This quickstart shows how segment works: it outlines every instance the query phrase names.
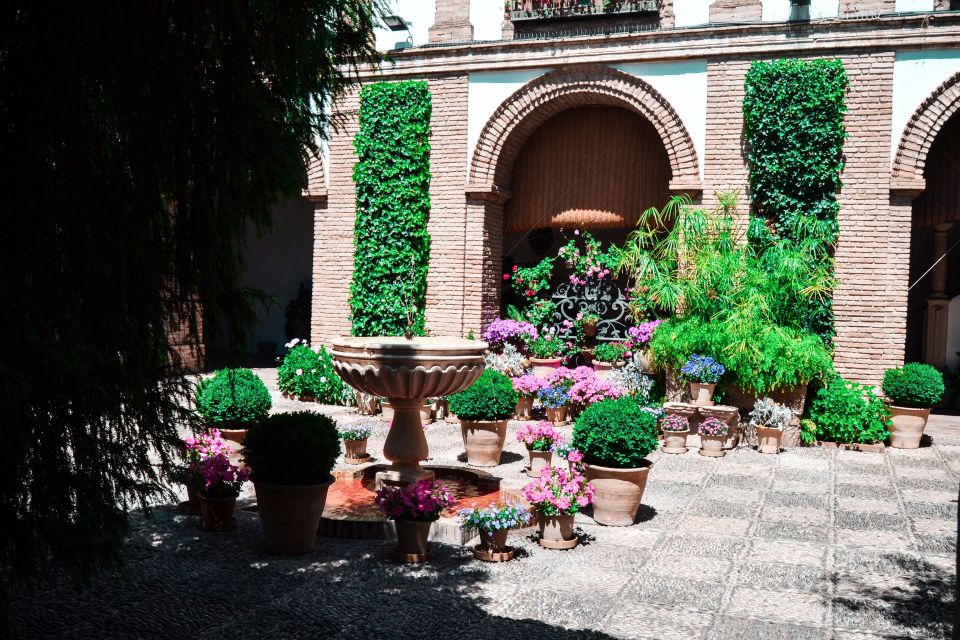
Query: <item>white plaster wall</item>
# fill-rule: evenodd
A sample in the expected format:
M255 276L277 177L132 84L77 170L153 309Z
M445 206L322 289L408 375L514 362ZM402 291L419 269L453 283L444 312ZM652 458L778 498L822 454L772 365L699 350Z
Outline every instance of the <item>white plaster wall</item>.
M709 12L710 0L674 0L674 4L673 8L675 17L675 26L678 28L695 26L707 24L709 21Z
M934 0L896 0L895 9L898 12L934 11Z
M550 69L532 69L528 70L499 72L490 72L470 74L468 90L468 167L483 128L496 110L506 99L530 81L546 73Z
M502 0L470 0L470 19L474 29L474 40L482 41L489 40L502 40L502 29L504 13L504 4Z
M948 309L947 350L946 363L948 368L954 372L960 371L960 358L957 354L960 350L960 296L956 296L950 301Z
M952 75L960 71L960 48L950 50L934 50L903 52L896 54L894 63L891 156L892 160L909 119L922 103L935 89Z
M415 47L424 44L428 41L428 30L432 26L435 15L435 0L385 0L390 14L403 17L410 26L409 30ZM375 30L377 49L383 51L393 49L397 41L406 39L408 32L392 32L384 26Z

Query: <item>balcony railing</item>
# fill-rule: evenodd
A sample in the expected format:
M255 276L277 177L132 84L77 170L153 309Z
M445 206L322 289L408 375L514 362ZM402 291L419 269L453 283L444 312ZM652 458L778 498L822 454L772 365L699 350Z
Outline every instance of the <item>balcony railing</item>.
M659 0L505 0L505 17L513 22L559 18L576 18L594 16L608 16L620 14L659 13Z

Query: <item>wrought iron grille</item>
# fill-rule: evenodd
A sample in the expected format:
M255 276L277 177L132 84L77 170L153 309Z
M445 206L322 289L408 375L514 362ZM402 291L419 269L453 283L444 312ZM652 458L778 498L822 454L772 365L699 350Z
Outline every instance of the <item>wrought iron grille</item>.
M617 341L626 339L628 311L628 301L620 283L615 280L592 280L586 285L578 285L565 281L555 285L552 290L551 297L557 308L555 319L558 329L562 329L562 322L566 320L574 322L580 313L594 313L600 317L597 327L596 339L604 341Z

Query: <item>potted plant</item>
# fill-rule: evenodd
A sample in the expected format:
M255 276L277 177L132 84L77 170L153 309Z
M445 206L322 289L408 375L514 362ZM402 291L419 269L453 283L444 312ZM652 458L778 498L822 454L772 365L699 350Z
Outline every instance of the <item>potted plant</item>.
M652 463L644 458L658 446L656 418L649 412L643 410L630 398L604 400L586 408L576 421L573 431L573 446L584 455L585 476L590 481L605 479L622 481L625 485L605 487L604 496L596 495L594 514L598 523L619 526L632 524L640 504ZM631 484L636 490L626 487Z
M433 420L433 399L427 398L424 403L420 408L421 421L425 424L430 424Z
M724 366L708 356L693 354L681 369L680 377L689 383L691 396L691 403L700 406L710 406L714 405L713 397L716 384L725 372Z
M542 421L535 424L522 425L516 432L516 440L524 444L527 450L529 458L529 466L526 472L529 477L539 477L541 470L551 465L553 447L558 443L562 442L563 436L554 429L550 422Z
M392 422L394 415L394 410L392 406L386 398L380 398L379 402L381 409L381 420L390 423Z
M475 529L479 531L480 543L472 549L475 558L490 562L500 562L510 560L514 555L514 549L506 544L509 530L528 525L531 518L529 511L522 505L513 501L497 503L481 508L463 508L457 513L462 529Z
M889 401L891 413L890 447L909 449L918 448L931 408L942 400L945 390L944 378L941 372L930 365L918 363L908 363L901 367L889 369L885 372L882 383L882 389Z
M338 427L338 432L340 437L343 442L345 451L344 456L346 464L361 464L369 461L370 455L367 451L367 441L373 431L373 426L370 419L351 422Z
M545 467L541 472L541 476L524 486L524 495L538 515L539 533L539 545L549 549L569 549L576 546L578 539L573 530L574 516L584 507L592 503L593 489L582 474L577 473L571 474L566 470L553 467Z
M267 415L272 405L269 391L261 379L249 369L241 368L234 369L226 368L217 371L212 377L204 378L197 385L194 396L198 412L207 424L218 429L223 437L238 443L242 444L250 426Z
M194 515L201 513L200 492L203 485L203 480L199 471L199 463L210 455L210 451L223 446L223 439L218 429L213 429L195 436L190 436L183 439L183 454L185 462L182 479L187 491L187 500L179 506L183 513Z
M622 366L625 355L629 350L625 343L621 342L603 342L596 345L592 351L593 361L593 366L596 376L601 379L606 378L607 374L616 366Z
M589 337L593 337L596 335L597 325L600 319L599 315L591 312L585 313L578 313L576 321L580 326L585 336Z
M789 408L779 404L770 398L757 399L749 416L749 425L756 433L758 444L758 452L768 454L778 454L781 447L781 441L784 430L789 426L793 417L793 413Z
M669 414L660 422L660 427L663 433L664 443L662 449L665 453L674 454L683 454L687 452L687 438L689 434L689 420L687 416L676 414Z
M499 464L506 435L508 417L512 416L515 410L518 396L510 379L505 375L487 368L473 385L449 398L450 411L459 417L461 425L461 431L468 462L471 466L495 466Z
M312 347L304 340L295 339L287 344L289 350L277 370L277 387L289 399L326 404L342 404L345 386L342 380L334 371L332 356L322 344Z
M284 555L301 555L313 551L318 526L324 509L328 488L334 481L331 472L340 453L340 445L336 424L329 416L308 412L296 412L270 416L250 429L243 450L244 460L249 467L256 492L258 512L262 523L266 547L269 552Z
M483 340L488 343L491 351L501 352L506 344L512 345L521 353L525 353L532 341L536 340L539 334L536 328L530 322L507 319L494 319L482 334Z
M445 486L432 479L424 479L403 487L385 485L375 493L375 503L387 518L395 522L398 545L391 553L391 558L397 562L416 563L424 562L429 559L428 538L432 523L438 519L442 511L454 505L455 501Z
M626 395L626 389L610 380L600 378L592 367L581 366L573 370L573 383L568 390L571 408L575 408L574 413L578 415L582 409L592 404L608 399L618 398Z
M628 338L625 344L628 350L624 355L625 358L632 358L638 360L638 364L644 371L649 372L653 370L648 353L648 345L656 329L663 321L661 320L652 320L629 328L627 334Z
M524 375L512 378L512 383L515 390L518 394L518 398L514 414L514 418L518 420L528 420L532 419L532 412L534 399L537 393L544 385L546 381L531 374Z
M816 440L840 444L867 445L881 443L889 438L890 416L890 409L875 387L846 380L839 376L834 376L817 393L809 409L809 416L816 426Z
M565 423L567 418L567 406L570 400L569 395L565 389L561 386L546 386L537 391L537 397L545 411L547 421L552 422L555 426L559 426Z
M191 478L197 483L200 501L201 529L205 531L228 531L236 528L235 509L236 501L243 483L248 479L248 470L233 464L230 460L231 448L217 430L212 430L199 439L196 450L196 461L191 461L189 471Z
M557 455L567 461L569 474L577 473L583 473L583 454L576 449L570 444L562 440L554 444L553 450Z
M561 354L564 346L563 341L560 337L554 334L541 334L530 343L529 354L529 359L533 368L533 374L542 378L548 377L553 371L561 366L562 360Z
M711 416L702 420L698 427L698 431L701 441L700 455L710 457L723 457L725 454L724 446L728 429L727 423L716 417Z

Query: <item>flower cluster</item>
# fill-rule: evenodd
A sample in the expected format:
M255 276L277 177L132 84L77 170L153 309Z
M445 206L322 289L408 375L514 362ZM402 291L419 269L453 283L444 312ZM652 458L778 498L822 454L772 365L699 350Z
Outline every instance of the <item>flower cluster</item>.
M627 394L636 397L644 402L649 402L654 383L653 379L644 373L644 364L641 355L637 353L633 353L622 368L612 370L606 378L609 382L626 390Z
M566 391L569 390L578 379L577 370L566 367L560 367L550 372L547 378L548 385L552 387L560 388ZM579 367L585 371L580 372L580 378L586 376L586 370L593 370L588 367Z
M512 378L513 387L521 396L528 397L534 396L539 390L545 386L546 382L541 378L531 374L528 374Z
M513 265L511 272L503 275L503 281L510 281L512 287L515 292L528 298L532 298L542 291L548 289L553 267L553 258L547 257L535 266L522 268Z
M367 418L348 423L337 428L341 439L345 441L352 441L363 440L371 436L374 429L374 425L380 421L375 419Z
M212 429L206 433L184 439L185 455L188 462L187 476L189 481L199 486L201 494L207 497L229 497L238 495L242 484L250 477L247 467L241 468L231 463L229 456L233 451L223 438L219 430Z
M543 407L547 409L557 409L567 405L570 401L570 397L567 391L563 387L555 386L546 386L537 391L537 397L540 401Z
M681 377L691 382L710 384L714 384L718 382L726 370L724 366L708 356L693 354L685 364L681 370Z
M571 463L576 464L582 462L584 457L582 453L571 444L563 441L554 444L553 451L557 455Z
M640 407L641 411L649 413L654 416L655 419L660 420L665 416L666 412L662 407L650 406L646 406L644 407Z
M667 432L680 432L689 430L689 421L686 416L675 414L668 414L661 422L660 426L662 431Z
M607 251L602 250L600 241L596 240L589 232L576 230L573 235L582 237L585 247L582 252L578 246L577 239L572 239L558 251L558 256L568 262L573 270L568 279L574 285L585 286L590 279L602 280L610 278L619 261L616 252L616 248L611 246Z
M520 350L525 350L527 344L538 337L538 330L530 323L507 319L494 319L482 334L483 339L492 347L499 347L509 342Z
M749 424L754 427L761 426L768 428L784 429L792 421L793 413L791 409L777 403L770 398L763 398L757 400L750 414Z
M223 438L219 430L215 428L195 436L188 437L183 440L185 449L184 456L189 464L198 463L208 458L222 453L228 455L231 453L232 449Z
M517 349L514 345L507 343L503 345L502 353L487 353L484 357L486 368L491 369L509 376L520 376L526 374L526 369L523 355Z
M592 502L594 493L593 487L588 483L583 475L577 472L570 473L565 469L554 467L545 467L541 472L540 477L527 484L524 488L524 495L534 508L542 514L548 516L571 515L577 513Z
M702 434L714 436L726 435L728 427L725 422L715 417L708 417L699 423L698 431Z
M533 425L523 425L517 431L516 436L516 440L525 444L526 448L536 451L551 451L555 443L562 442L564 438L560 433L555 430L550 422L545 421L541 421Z
M445 486L431 479L411 483L405 487L385 486L375 493L375 503L389 519L400 520L433 521L439 518L441 512L445 509L453 506L455 501L452 495Z
M465 508L458 511L457 515L463 529L475 528L490 531L497 531L519 527L529 524L531 517L529 511L519 503L514 501L509 501L501 503L493 504L483 508Z
M639 326L631 327L628 330L629 341L635 346L646 345L650 340L655 330L663 321L661 320L655 320L640 324Z

